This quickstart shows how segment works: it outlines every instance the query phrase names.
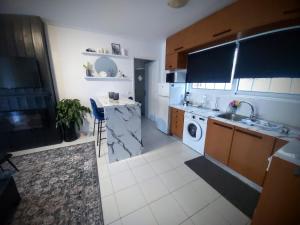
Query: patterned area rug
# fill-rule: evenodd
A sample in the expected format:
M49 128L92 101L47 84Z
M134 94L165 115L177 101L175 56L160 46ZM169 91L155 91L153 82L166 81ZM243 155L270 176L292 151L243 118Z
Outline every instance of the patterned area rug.
M21 172L15 173L15 180L22 199L10 224L17 225L73 224L88 224L103 225L103 220L100 190L99 186L95 147L94 142L82 144L66 147L15 157L12 160Z

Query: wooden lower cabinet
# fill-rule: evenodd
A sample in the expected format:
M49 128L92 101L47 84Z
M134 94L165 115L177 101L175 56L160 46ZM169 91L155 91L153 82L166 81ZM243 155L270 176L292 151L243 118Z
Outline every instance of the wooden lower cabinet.
M184 111L182 110L177 109L172 107L170 107L171 124L170 126L171 134L178 137L178 138L182 138L183 133L184 119Z
M252 225L300 225L300 167L294 164L281 159L277 157L273 157L270 167L269 172L266 178L260 198L252 220Z
M288 141L280 139L276 139L273 150L273 154L274 153L286 144L288 143Z
M205 144L205 154L227 165L229 157L232 139L234 130L234 126L211 119L209 119L208 122L206 137Z
M255 132L240 128L237 127L234 132L229 161L229 167L261 186L262 186L266 172L268 164L268 158L272 155L275 138L270 136Z

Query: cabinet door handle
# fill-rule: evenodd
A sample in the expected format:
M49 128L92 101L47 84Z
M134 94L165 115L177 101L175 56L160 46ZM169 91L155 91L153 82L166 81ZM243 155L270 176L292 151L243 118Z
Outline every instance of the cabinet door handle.
M286 15L292 14L296 14L300 13L300 8L295 8L297 9L292 9L283 11L283 14Z
M259 139L262 139L262 136L259 136L259 135L248 132L242 130L236 129L235 131L248 135Z
M183 46L181 46L179 47L174 49L174 51L179 51L177 50L183 49Z
M231 29L226 29L226 30L213 34L213 37L217 37L230 32L233 30Z
M226 126L226 125L215 122L213 122L213 124L218 126L232 130L233 128L234 127Z

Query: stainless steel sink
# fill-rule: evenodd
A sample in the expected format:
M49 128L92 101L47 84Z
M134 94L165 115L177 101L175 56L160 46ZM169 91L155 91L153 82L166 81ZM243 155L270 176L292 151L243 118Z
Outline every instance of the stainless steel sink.
M272 131L276 131L280 130L283 126L280 124L275 123L259 119L255 121L251 121L250 119L243 119L241 122L248 125L253 126L255 126L260 128L264 130Z
M223 118L229 120L236 121L238 122L244 119L248 118L248 117L237 114L231 113L225 113L218 115L218 117Z
M240 115L239 114L229 113L224 113L217 116L218 117L229 120L237 122L251 126L254 126L260 128L264 130L273 131L279 131L283 126L279 124L263 120L259 119L252 121L249 117Z

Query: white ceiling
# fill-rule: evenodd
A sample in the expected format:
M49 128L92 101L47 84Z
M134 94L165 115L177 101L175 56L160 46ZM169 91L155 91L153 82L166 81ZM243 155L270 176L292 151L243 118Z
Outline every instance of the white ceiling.
M89 31L107 33L115 35L134 37L138 39L155 40L161 40L202 18L207 16L233 2L235 0L190 0L184 8L174 9L167 6L167 0L0 0L0 13L10 13L36 15L40 16L50 24L74 28Z

